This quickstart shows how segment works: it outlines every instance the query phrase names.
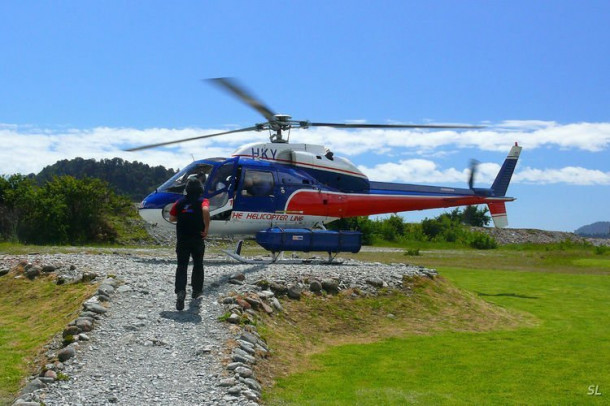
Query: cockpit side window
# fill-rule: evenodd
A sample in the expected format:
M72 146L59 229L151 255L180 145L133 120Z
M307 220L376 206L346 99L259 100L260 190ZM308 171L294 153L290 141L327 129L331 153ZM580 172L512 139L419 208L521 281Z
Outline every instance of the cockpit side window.
M241 194L242 196L259 197L267 197L272 195L274 190L274 180L272 172L253 170L245 170L244 179Z
M175 175L158 188L161 191L176 193L183 193L185 187L188 180L194 178L198 179L202 184L204 186L209 175L213 168L213 166L208 164L196 164L194 165L190 165Z
M228 188L231 183L233 171L234 163L230 162L223 165L218 169L211 180L207 184L207 194L213 194Z

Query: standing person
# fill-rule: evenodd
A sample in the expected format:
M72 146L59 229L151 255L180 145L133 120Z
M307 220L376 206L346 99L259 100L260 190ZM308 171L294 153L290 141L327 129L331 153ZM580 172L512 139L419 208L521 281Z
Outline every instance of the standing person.
M180 311L184 309L184 301L186 296L187 274L189 259L193 257L193 267L191 281L193 298L197 298L202 294L204 280L203 259L205 248L204 240L207 236L210 222L209 201L201 197L203 190L201 183L196 179L191 179L186 183L186 195L174 203L170 211L170 221L176 222L177 242L176 248L177 260L175 283L175 292L177 296L176 309Z

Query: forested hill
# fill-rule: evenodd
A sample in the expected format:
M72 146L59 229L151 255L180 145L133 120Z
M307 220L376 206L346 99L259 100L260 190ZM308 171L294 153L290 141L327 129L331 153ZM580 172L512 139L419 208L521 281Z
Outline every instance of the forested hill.
M610 238L610 222L606 222L600 221L595 223L580 227L574 232L577 234L583 236L603 238Z
M127 196L134 201L139 201L177 172L172 169L167 169L161 165L153 167L137 161L129 162L119 158L97 160L91 159L76 158L71 160L62 160L44 168L36 177L37 183L41 185L50 180L55 176L69 175L79 179L86 177L98 178L107 182L116 193Z

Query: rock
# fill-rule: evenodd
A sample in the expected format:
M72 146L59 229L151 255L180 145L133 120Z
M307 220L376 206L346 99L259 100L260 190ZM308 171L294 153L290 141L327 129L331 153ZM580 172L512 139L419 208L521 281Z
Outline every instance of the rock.
M245 280L245 275L242 273L235 273L237 274L233 274L228 278L231 280L243 281L242 282Z
M219 384L219 386L224 387L231 387L235 386L237 382L236 381L234 378L225 378L227 379L222 379Z
M274 313L273 312L273 308L267 304L263 302L261 302L262 309L268 314Z
M48 273L55 272L57 268L55 266L48 264L49 265L44 265L41 270L44 273Z
M74 357L76 354L74 347L70 345L58 351L57 356L60 362L64 362Z
M250 343L254 345L258 343L259 341L259 337L253 333L246 331L244 331L240 336L240 338L239 339Z
M235 313L232 313L227 320L230 323L235 324L239 324L241 319L240 316Z
M365 282L374 287L379 288L383 287L384 283L384 282L382 279L378 278L368 278Z
M101 295L110 296L114 293L115 289L110 285L106 284L102 284L98 289L98 294Z
M0 276L3 276L9 273L10 271L10 269L0 269Z
M115 290L119 293L126 293L132 291L132 288L130 286L126 285L121 285Z
M222 304L232 304L236 303L236 299L234 297L228 296L230 297L226 297L222 300Z
M87 335L83 333L80 333L79 335L79 339L83 341L89 341L90 339L91 338Z
M247 296L245 299L252 307L255 310L259 310L262 306L261 300L255 297L251 297Z
M61 275L57 277L56 282L57 285L62 285L66 283L67 281L67 279L62 275Z
M235 370L239 367L246 367L246 364L245 364L241 362L233 362L227 365L227 367L228 370Z
M256 391L261 392L262 390L262 388L260 384L254 379L250 378L246 378L244 381L245 384L250 388Z
M37 390L45 388L46 386L40 379L36 378L28 383L24 388L21 393L24 394L28 394L33 392Z
M245 353L243 355L241 354L234 353L232 356L232 360L235 362L241 362L247 364L254 364L256 363L256 359L252 356L249 355Z
M278 311L283 311L283 309L278 299L274 297L269 301L271 301L271 305Z
M241 393L241 386L240 388L239 384L228 389L228 392L230 395L237 396Z
M100 302L109 302L111 300L110 296L109 296L102 294L98 294L98 298Z
M339 289L339 281L334 279L324 279L321 284L322 284L322 288L327 292L333 294L334 294L338 293Z
M301 289L298 287L294 285L290 287L289 287L287 291L287 294L290 299L299 300L300 300L301 296Z
M89 320L85 318L78 318L76 322L76 327L81 330L79 331L87 332L91 331L93 328L93 323Z
M41 268L37 266L33 266L31 267L25 271L25 275L28 279L32 280L34 279L41 274Z
M54 380L58 379L57 378L57 373L53 370L48 370L44 373L44 377L48 378L52 378Z
M310 282L310 291L315 293L319 293L322 289L322 285L320 281L316 280L314 280Z
M269 299L275 296L276 295L272 292L274 291L266 290L264 290L258 293L259 297L265 299Z
M118 280L114 278L106 278L102 283L102 285L109 285L115 289L119 287L120 284Z
M240 367L235 368L235 372L244 378L248 378L252 376L253 375L253 371L249 368L240 366Z
M239 342L240 346L239 348L244 351L250 355L254 355L255 354L254 345L244 341L239 341L238 339L238 344Z
M252 307L250 303L246 300L242 298L239 297L235 299L237 305L238 305L245 310L249 309Z
M40 403L38 402L26 401L20 398L21 399L17 399L13 405L14 406L40 406Z
M101 318L100 315L91 311L83 311L80 313L80 317L87 318L88 318L92 321L96 320L94 319L99 319Z
M92 272L85 272L82 274L81 281L84 282L89 282L93 280L99 276L96 273ZM72 265L71 268L72 270Z
M206 355L211 353L213 348L212 346L205 346L196 351L196 355L200 356L201 355Z
M67 337L68 336L72 336L76 335L80 332L79 328L76 325L72 325L65 328L62 334L63 338Z
M98 314L105 314L108 310L103 306L99 304L95 303L89 303L85 302L84 306L86 310L91 311Z
M276 296L280 296L285 295L288 293L288 288L283 284L276 282L270 282L269 284L269 288Z
M255 392L251 390L246 390L242 392L242 395L246 397L249 400L255 401L254 405L256 405L259 403L255 403L258 402L260 400L260 396ZM250 405L250 404L251 403L247 404Z

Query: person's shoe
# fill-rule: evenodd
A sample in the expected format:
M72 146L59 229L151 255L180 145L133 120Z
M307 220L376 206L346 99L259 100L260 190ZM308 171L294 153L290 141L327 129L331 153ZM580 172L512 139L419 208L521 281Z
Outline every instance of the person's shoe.
M181 291L177 293L176 309L181 312L184 308L184 303L186 295L186 293L185 291Z
M192 294L192 299L197 299L201 297L202 293L202 291L193 291Z

